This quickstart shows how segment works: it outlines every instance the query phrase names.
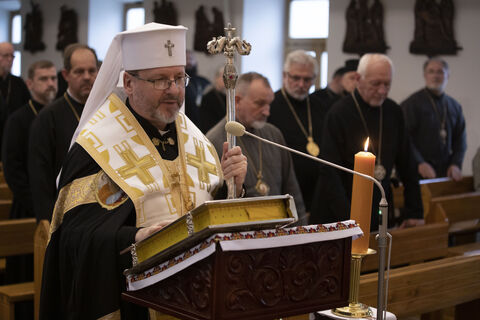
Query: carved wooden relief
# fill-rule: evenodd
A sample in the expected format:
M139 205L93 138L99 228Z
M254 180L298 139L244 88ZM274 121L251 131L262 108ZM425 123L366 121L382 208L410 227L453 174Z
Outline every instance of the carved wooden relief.
M416 54L425 54L429 56L444 54L455 54L462 48L458 46L454 36L454 7L453 0L416 0L414 12L415 14L415 24L414 39L410 44L410 52Z
M355 53L362 54L371 52L384 53L389 48L386 44L384 37L384 29L383 22L384 18L383 11L383 6L380 0L375 0L369 5L369 0L351 0L346 12L346 26L347 24L345 39L343 45L343 51L347 53Z
M38 3L31 1L32 11L26 14L24 30L25 30L25 35L24 50L29 51L32 53L45 50L45 45L42 40L43 36L43 15Z

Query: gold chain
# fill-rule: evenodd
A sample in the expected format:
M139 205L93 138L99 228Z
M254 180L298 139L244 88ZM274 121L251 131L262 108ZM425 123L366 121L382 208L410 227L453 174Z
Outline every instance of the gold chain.
M244 151L249 161L248 162L252 167L254 171L257 178L258 179L262 179L263 177L263 173L262 175L263 169L262 150L262 145L260 141L258 141L259 163L259 168L258 172L253 162L253 159L249 154L245 146L241 137L238 137L241 145L242 151Z
M309 129L308 135L305 128L299 118L293 106L288 98L287 94L285 92L284 88L281 88L281 90L282 94L286 101L300 128L304 134L308 141L309 139L307 138L312 138L313 140L313 132L311 116L311 110L309 97L307 95L307 107L308 127L308 131Z
M380 110L379 129L379 139L378 150L377 159L379 164L381 164L381 151L382 145L383 125L383 107L379 106ZM360 106L353 92L351 94L353 98L355 105L360 116L365 130L368 136L370 136L370 135L367 124L362 111L361 110ZM373 144L372 143L372 148L375 154L375 148Z
M77 120L77 122L79 122L80 118L77 112L71 102L69 98L68 97L67 93L64 93L64 98L65 98L73 113Z
M35 116L39 115L38 114L38 112L35 108L32 102L32 99L29 99L28 103L31 109Z
M441 128L443 130L445 130L446 118L446 114L447 112L445 103L442 103L443 109L443 117L441 117L436 104L429 92L425 89L424 89L426 94L428 97L437 116L440 122Z

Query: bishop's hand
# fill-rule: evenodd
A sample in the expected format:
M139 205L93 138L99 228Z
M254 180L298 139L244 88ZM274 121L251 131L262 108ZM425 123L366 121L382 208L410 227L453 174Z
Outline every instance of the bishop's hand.
M240 195L242 191L242 187L244 182L247 170L247 158L242 154L241 147L237 146L229 150L228 149L228 142L224 142L223 147L223 152L221 160L221 165L225 181L233 176L236 189L236 194Z

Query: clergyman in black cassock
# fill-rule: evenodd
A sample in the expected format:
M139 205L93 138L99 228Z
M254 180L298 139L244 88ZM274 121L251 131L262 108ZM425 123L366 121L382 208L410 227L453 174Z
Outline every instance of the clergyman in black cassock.
M384 55L365 55L366 63L368 73L360 80L356 90L333 105L326 117L322 139L321 152L320 157L328 161L353 169L354 165L354 157L356 153L363 150L366 139L370 138L370 149L376 156L377 165L381 164L385 170L383 178L377 176L385 190L389 207L389 213L393 213L393 202L390 184L390 177L394 166L405 188L405 208L402 219L409 221L413 224L421 224L423 220L423 210L415 162L411 151L411 147L401 109L394 101L386 97L391 81L391 68ZM321 164L313 202L310 223L326 223L348 219L350 215L350 206L353 176L349 173ZM380 199L380 191L374 186L372 209L371 229L376 230L379 224L378 213L378 206ZM365 96L369 99L370 103L366 102L358 90L363 90ZM374 79L375 86L371 85L370 79ZM381 68L379 72L376 68Z
M2 149L2 160L5 179L13 194L13 202L10 211L10 219L34 218L33 206L27 167L29 131L32 122L43 107L54 99L57 88L56 69L51 61L39 60L30 66L28 72L27 85L32 95L27 104L21 107L8 118L4 131ZM6 264L6 283L12 283L28 282L33 281L33 269L34 265L33 254L7 257ZM15 319L33 319L33 304L29 302L22 302L16 304Z
M420 178L431 178L448 176L456 180L461 179L461 170L467 146L465 122L461 106L455 99L445 93L444 89L447 83L449 74L448 65L444 60L437 58L428 59L424 66L424 75L426 87L419 90L402 102L401 106L404 112L407 126L413 145L412 151L419 167ZM430 166L433 172L426 170L421 166Z
M285 65L286 67L283 72L283 87L275 93L275 98L271 105L270 114L268 121L280 129L285 139L287 146L305 153L313 151L312 156L318 156L318 150L313 150L320 144L324 117L327 109L317 98L309 95L309 90L312 85L315 78L316 62L309 54L302 50L297 50L292 52L287 56ZM307 213L309 213L317 177L318 163L314 161L296 154L292 154L292 158L296 175L303 197ZM307 145L314 147L309 151Z
M76 128L97 73L97 60L95 52L87 46L79 44L73 44L66 48L63 74L69 84L67 91L64 95L42 110L33 123L30 133L28 167L31 187L32 197L35 204L34 209L37 221L44 219L51 220L57 192L56 180L70 145L73 134Z
M26 103L30 98L30 93L25 83L22 78L15 76L10 73L14 58L14 49L11 43L5 42L1 42L0 45L0 153L1 151L1 144L3 140L2 137L5 124L8 117L16 110Z
M130 254L120 255L121 250L157 231L207 198L212 200L212 194L223 181L222 176L234 178L238 195L241 191L246 172L246 160L238 147L230 150L219 160L216 152L205 137L179 109L183 102L187 78L185 74L185 27L150 23L136 29L118 34L112 42L81 118L75 141L64 162L59 184L60 189L51 226L51 238L46 250L40 307L40 319L148 319L147 310L121 300L121 294L125 289L124 269L133 265ZM215 172L208 173L210 184L206 189L200 167L186 160L188 154L195 154L198 140L207 161L215 167ZM126 69L123 79L124 90L128 98L126 104L114 94L102 95L114 91L122 67ZM187 175L187 170L194 169L197 174ZM113 58L122 53L122 62ZM142 163L142 159L152 159L149 164ZM145 54L139 57L140 48ZM168 41L172 46L163 46Z

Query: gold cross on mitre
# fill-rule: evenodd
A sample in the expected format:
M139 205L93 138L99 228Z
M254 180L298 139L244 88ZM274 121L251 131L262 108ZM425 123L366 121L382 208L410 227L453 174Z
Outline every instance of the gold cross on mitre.
M172 48L175 46L174 43L172 43L169 39L166 44L163 46L168 49L168 55L171 56L172 56Z
M126 164L117 170L118 174L124 179L127 179L133 176L137 176L143 184L148 185L154 183L155 181L148 169L154 167L156 163L152 156L149 154L140 158L138 157L128 145L126 145L126 148L122 150L118 145L116 150L119 154Z
M202 183L210 184L209 173L212 174L217 175L216 165L208 162L205 158L205 151L203 147L199 143L195 142L195 151L196 155L191 154L186 152L187 158L187 164L197 168L198 172L199 181L204 182Z

